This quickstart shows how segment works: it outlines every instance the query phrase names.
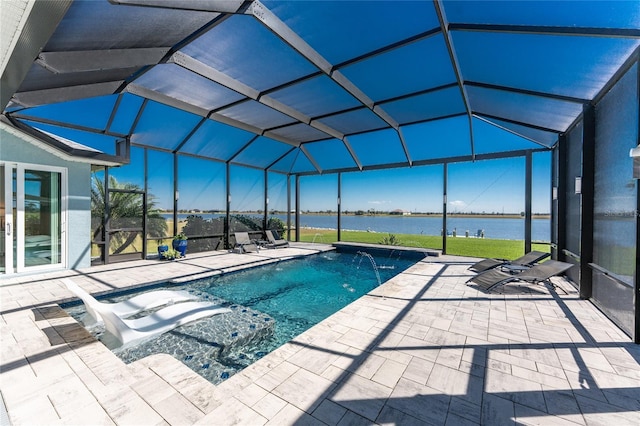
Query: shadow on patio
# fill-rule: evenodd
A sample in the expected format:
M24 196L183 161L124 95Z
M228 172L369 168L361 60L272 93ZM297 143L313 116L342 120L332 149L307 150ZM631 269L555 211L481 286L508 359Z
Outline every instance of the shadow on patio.
M351 329L333 341L326 339L325 344L305 343L300 338L293 343L302 349L286 361L302 367L271 392L305 411L294 424L307 424L315 418L330 424L344 423L451 424L575 423L612 422L616 424L636 424L640 419L640 390L637 366L640 361L640 347L629 342L611 341L593 336L567 303L588 303L572 295L561 297L551 285L526 288L522 295L465 297L470 288L461 288L460 278L469 278L445 264L411 297L393 297L385 293L365 296L349 311L353 316L348 326L358 328L361 314L372 319L384 311L389 325L374 332ZM305 370L324 376L326 387L299 393L294 392L312 379ZM511 335L510 316L521 316L524 327ZM504 319L492 318L490 305L506 315ZM447 328L435 324L439 317L452 319ZM440 294L453 284L446 292L452 297L429 297L434 293ZM390 317L391 306L400 307L399 312ZM438 310L429 317L420 314L431 309ZM503 327L504 334L497 332L496 327Z

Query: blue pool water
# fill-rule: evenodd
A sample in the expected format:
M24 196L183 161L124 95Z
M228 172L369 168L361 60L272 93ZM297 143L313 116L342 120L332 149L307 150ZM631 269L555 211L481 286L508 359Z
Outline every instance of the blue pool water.
M183 326L150 340L129 348L117 349L113 351L126 362L132 362L152 354L168 353L214 384L222 382L231 376L378 286L415 263L415 259L402 258L401 252L395 251L388 256L371 256L363 254L330 252L272 264L186 283L179 287L199 295L202 300L209 300L229 306L233 312L228 314L218 315ZM80 306L66 310L78 320L82 319L85 310ZM130 294L109 300L113 301L134 295ZM94 335L102 339L100 329Z
M289 261L196 282L191 286L217 297L267 314L275 318L275 334L269 345L271 350L290 340L373 289L379 285L377 276L369 258L363 255L332 252ZM372 257L377 267L381 282L385 282L413 264L415 260L398 259L396 252L396 257Z

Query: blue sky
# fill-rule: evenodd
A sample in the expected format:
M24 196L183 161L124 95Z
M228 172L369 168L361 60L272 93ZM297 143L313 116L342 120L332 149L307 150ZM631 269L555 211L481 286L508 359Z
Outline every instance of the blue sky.
M371 171L342 173L342 210L386 211L400 209L415 212L442 212L443 165L435 165ZM449 164L448 169L448 212L518 213L524 210L525 161L523 157ZM179 199L180 209L225 209L225 164L191 157L179 156ZM233 210L262 210L264 205L264 171L238 166L231 166L231 202ZM337 210L337 173L301 177L301 211ZM172 156L166 153L149 151L149 191L156 199L158 206L165 209L172 209ZM536 153L533 157L533 212L544 213L550 212L550 153ZM131 165L112 169L110 173L121 182L133 182L143 187L142 168L142 150L133 148ZM287 208L286 176L269 172L269 208L283 210ZM291 177L292 209L295 202L295 180Z
M385 211L400 209L410 211L426 211L437 212L442 211L443 199L443 165L349 173L342 175L342 210L367 210L371 209ZM450 164L448 168L448 212L475 212L518 213L524 210L525 159L521 157L517 158ZM334 210L337 199L337 178L334 174L324 176L307 176L301 178L302 200L300 209L314 211L330 208ZM550 212L550 153L534 154L533 167L534 182L533 187L533 211L543 213Z
M386 211L400 209L415 212L442 212L443 165L344 173L342 173L342 210L366 210ZM448 212L518 213L524 210L524 157L508 159L489 160L472 163L456 163L448 165ZM189 157L180 157L179 202L181 209L223 209L225 205L225 164ZM264 205L264 173L260 170L237 166L231 166L231 204L233 210L262 210ZM301 177L301 211L337 210L337 173ZM154 195L160 208L172 209L171 155L152 151L150 158L149 192ZM550 153L536 153L534 157L533 212L544 213L550 212ZM269 172L269 208L283 210L287 208L286 176ZM143 186L140 150L134 149L131 165L110 171L120 182L129 181ZM295 179L291 177L292 209L295 202Z

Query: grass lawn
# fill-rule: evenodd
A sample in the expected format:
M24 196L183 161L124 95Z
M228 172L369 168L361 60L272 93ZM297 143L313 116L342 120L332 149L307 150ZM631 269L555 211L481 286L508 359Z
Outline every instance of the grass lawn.
M524 255L524 242L516 240L484 239L459 237L455 238L449 237L447 241L447 254L484 258L488 257L506 259L514 259ZM407 234L393 234L401 246L442 250L442 238L438 236ZM329 244L337 241L337 231L328 229L317 229L301 228L300 233L300 241L307 242L313 242ZM389 237L390 234L361 231L342 231L341 240L345 242L356 242L374 244L380 244L384 237ZM158 240L147 240L147 254L153 254L157 253ZM138 237L126 252L141 252L142 243ZM550 244L532 244L532 250L550 252ZM99 256L99 251L97 246L92 245L92 256ZM164 244L171 245L172 237L164 238ZM295 232L291 232L291 239L295 241Z
M524 242L515 240L483 239L458 237L454 238L449 237L447 241L447 254L477 257L486 257L510 259L514 259L524 254ZM400 245L408 247L416 247L442 250L442 237L410 234L394 234ZM357 242L377 244L381 243L382 239L390 234L361 231L342 231L341 240L347 242ZM330 243L335 242L337 238L336 230L300 229L300 241ZM532 244L532 250L550 252L550 244Z

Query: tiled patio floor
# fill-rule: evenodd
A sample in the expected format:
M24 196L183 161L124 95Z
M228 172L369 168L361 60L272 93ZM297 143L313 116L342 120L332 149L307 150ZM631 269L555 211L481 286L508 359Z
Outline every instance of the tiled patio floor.
M235 268L243 264L311 253L326 246L295 245L290 248L245 255L218 253L191 255L179 262L141 261L71 272L1 280L1 331L0 390L12 425L84 424L261 425L359 425L382 424L415 425L583 424L640 425L640 345L635 345L588 301L580 300L573 287L562 278L553 279L557 287L508 285L501 294L486 294L467 285L469 259L446 256L429 257L216 387L168 355L154 355L126 366L55 304L72 296L57 279L69 275L84 288L93 292Z

